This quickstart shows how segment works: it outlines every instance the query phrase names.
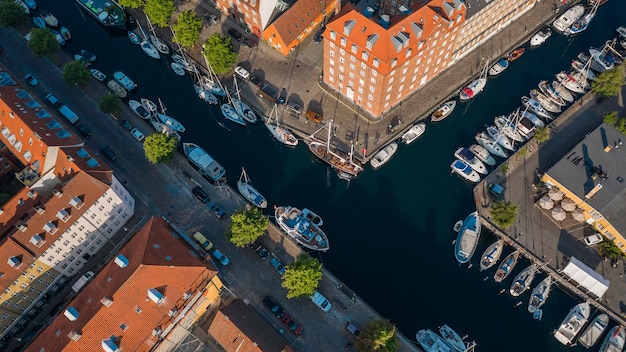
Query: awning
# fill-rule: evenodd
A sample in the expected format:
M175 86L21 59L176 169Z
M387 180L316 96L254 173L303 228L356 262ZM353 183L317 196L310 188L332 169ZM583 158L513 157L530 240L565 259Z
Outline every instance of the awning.
M594 270L583 263L574 257L571 257L569 262L562 272L568 278L584 288L592 294L600 298L602 297L608 289L610 281L602 276Z

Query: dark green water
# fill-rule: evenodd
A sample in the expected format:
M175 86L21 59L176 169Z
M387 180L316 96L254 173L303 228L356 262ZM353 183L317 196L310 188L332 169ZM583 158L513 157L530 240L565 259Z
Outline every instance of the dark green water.
M278 144L262 125L243 127L231 125L232 133L216 125L215 119L223 120L220 111L199 101L188 77L176 77L164 62L150 59L122 33L109 33L84 13L70 0L56 1L39 1L73 32L74 41L65 49L72 55L85 47L99 56L95 67L110 75L114 70L122 70L140 85L133 97L161 98L168 108L168 112L186 125L183 141L199 143L226 168L229 181L233 187L243 165L255 185L268 199L270 205L291 205L311 208L324 218L324 228L330 238L331 250L320 257L324 265L380 313L394 322L404 334L413 339L417 330L424 328L434 329L445 323L478 342L480 351L557 351L566 349L550 335L576 301L558 290L553 290L544 308L544 320L536 322L526 310L528 292L522 296L523 305L516 307L517 300L498 291L509 286L513 276L529 263L522 261L508 280L500 286L484 277L494 272L479 273L475 264L471 269L458 266L453 255L453 224L475 209L470 185L449 172L455 148L474 143L474 134L493 121L494 116L511 112L520 105L520 99L542 79L553 79L554 73L569 68L570 60L591 45L599 46L614 35L615 27L626 24L626 0L613 0L602 6L587 31L571 39L555 34L540 48L529 50L497 78L489 80L484 91L470 103L459 104L454 114L436 125L428 125L426 133L409 147L402 145L390 163L375 172L369 168L348 185L310 154L304 144L292 149ZM484 234L473 262L494 239Z

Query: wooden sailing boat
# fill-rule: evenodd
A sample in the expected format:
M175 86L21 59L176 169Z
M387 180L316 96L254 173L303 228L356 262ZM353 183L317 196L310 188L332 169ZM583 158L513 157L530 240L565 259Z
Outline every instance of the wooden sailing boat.
M330 146L331 133L332 127L332 122L328 122L328 135L326 143L320 141L315 139L311 139L307 142L309 149L313 154L339 172L344 177L348 175L355 178L363 169L361 164L352 160L353 148L352 145L350 154L345 157L340 155L338 150L335 148Z
M294 136L292 132L285 128L280 126L277 109L277 105L275 103L269 115L265 122L265 125L275 139L284 144L290 146L296 146L298 143L298 139ZM272 116L275 116L275 123L272 123Z

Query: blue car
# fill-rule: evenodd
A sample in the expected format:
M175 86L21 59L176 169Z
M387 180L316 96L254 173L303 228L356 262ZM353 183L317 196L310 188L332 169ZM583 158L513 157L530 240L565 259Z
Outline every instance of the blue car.
M221 264L225 266L229 264L229 258L225 256L222 252L217 249L214 249L212 254Z
M275 257L272 257L269 262L277 271L281 276L284 274L286 269L285 268L280 261L280 260Z

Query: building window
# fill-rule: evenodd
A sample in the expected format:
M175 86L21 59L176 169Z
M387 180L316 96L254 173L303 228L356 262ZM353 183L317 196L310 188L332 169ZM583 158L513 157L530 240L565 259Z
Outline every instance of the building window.
M330 50L329 53L330 56L333 57L334 57L334 51Z
M407 51L406 49L406 58L409 58L412 54L412 49L408 49Z
M344 47L347 45L347 39L342 37L340 41L340 45Z
M329 42L330 49L331 48L335 48L335 44L333 42Z
M335 62L334 59L329 59L329 63L332 67L333 66Z
M376 57L373 61L373 66L377 68L378 68L380 63L379 59L376 59ZM377 71L373 70L372 70L373 73Z
M351 56L350 59L352 62L356 62L356 58L353 56Z
M354 64L350 64L350 70L354 71L355 69L355 65Z
M367 52L363 51L361 56L363 60L366 60L367 62L369 55Z
M330 39L332 40L336 40L337 34L335 31L330 31Z
M355 54L358 52L358 48L357 45L353 44L351 46L351 52Z
M340 63L342 63L342 65L345 61L346 60L342 57L339 58Z
M396 67L397 65L397 60L398 59L394 58L391 63L391 67Z
M334 70L331 66L331 68L329 68L329 72L332 76L335 72Z

